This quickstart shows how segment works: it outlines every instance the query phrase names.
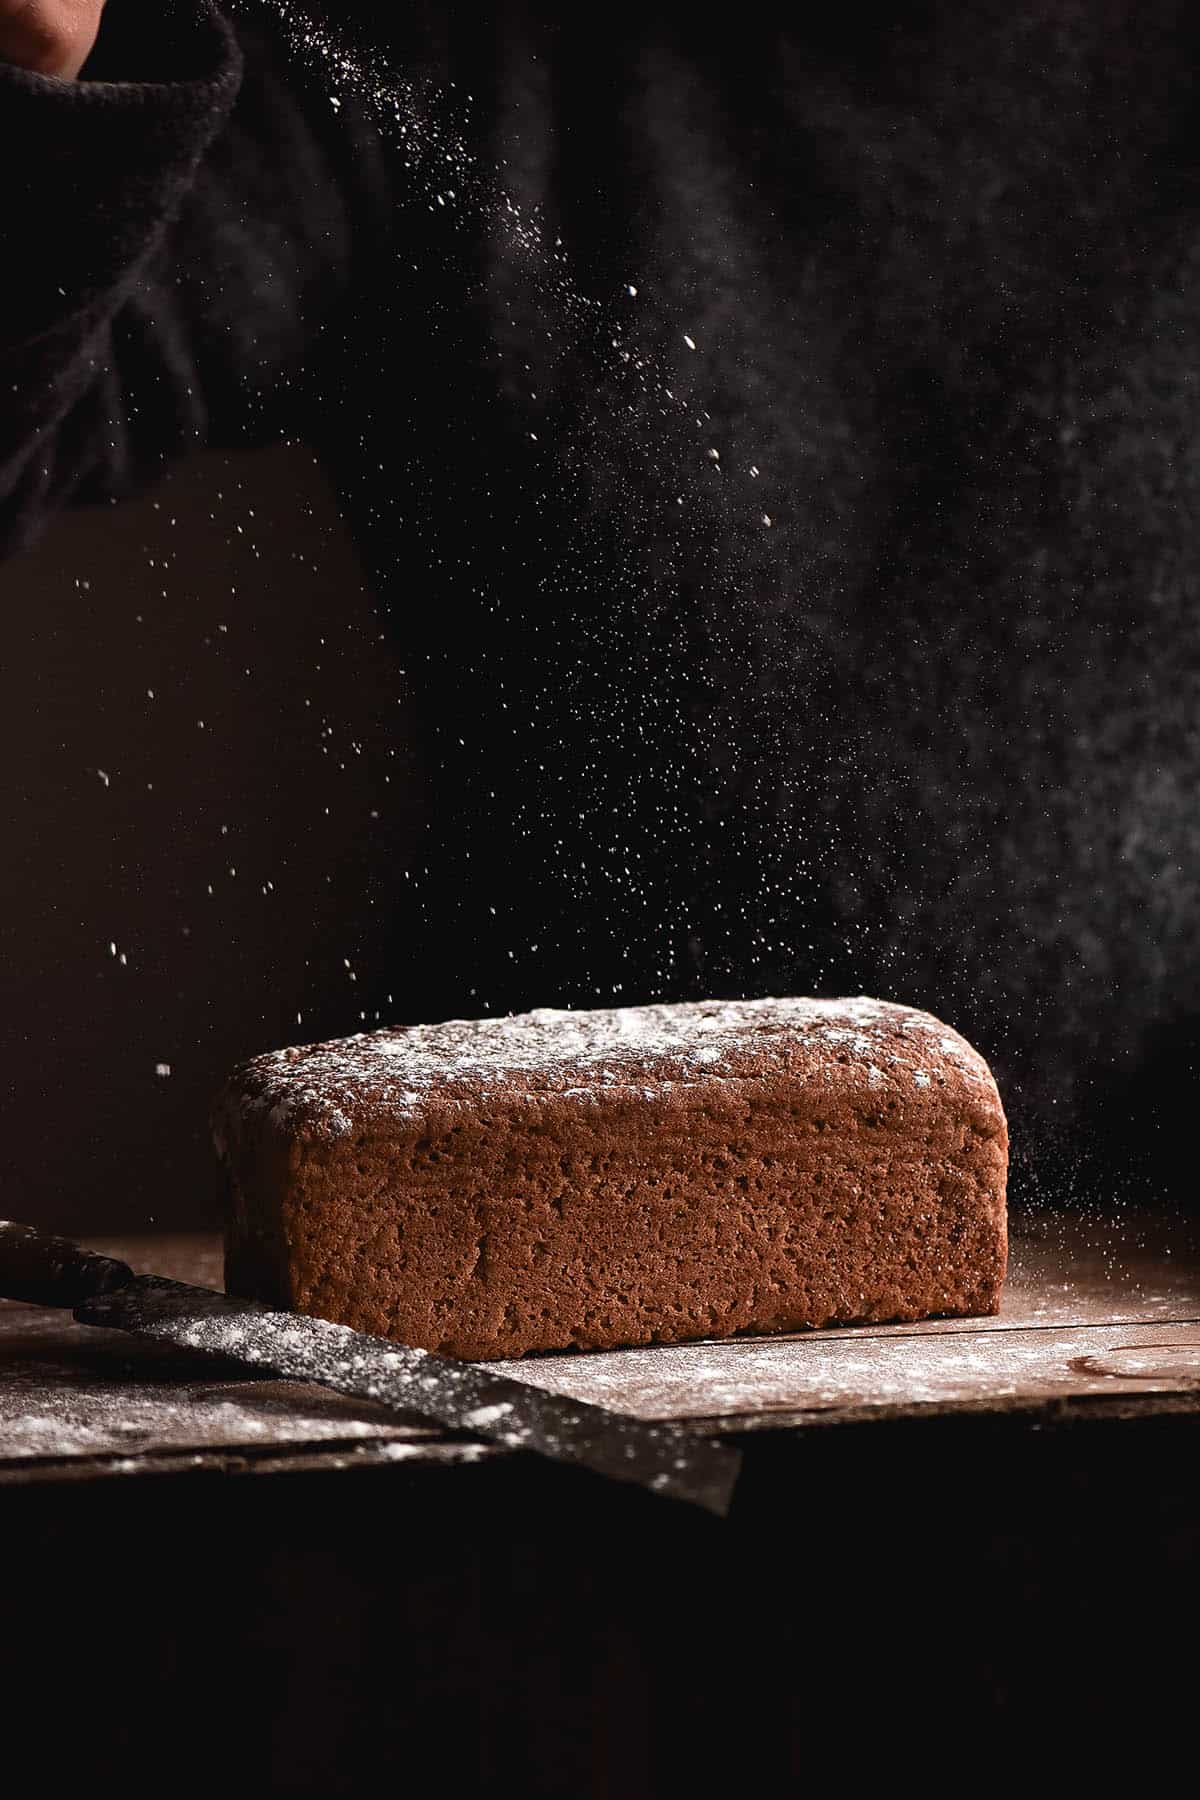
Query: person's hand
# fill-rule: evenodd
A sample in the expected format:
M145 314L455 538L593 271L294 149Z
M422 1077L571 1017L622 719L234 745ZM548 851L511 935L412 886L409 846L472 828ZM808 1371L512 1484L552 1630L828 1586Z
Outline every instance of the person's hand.
M40 74L74 81L96 42L105 0L0 0L0 60Z

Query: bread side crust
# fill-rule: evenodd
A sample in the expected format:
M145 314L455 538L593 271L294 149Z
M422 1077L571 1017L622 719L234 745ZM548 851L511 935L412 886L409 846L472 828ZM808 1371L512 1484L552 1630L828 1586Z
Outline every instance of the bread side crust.
M638 1078L542 1086L503 1073L490 1084L442 1082L415 1107L390 1107L368 1084L361 1095L300 1087L318 1100L298 1105L285 1059L259 1059L234 1078L219 1117L231 1195L227 1277L231 1291L457 1356L488 1358L575 1347L594 1348L997 1311L1006 1264L1007 1129L1000 1097L981 1057L939 1022L905 1008L880 1008L866 1053L838 1041L774 1040L760 1068L747 1068L744 1047L717 1065L639 1067Z

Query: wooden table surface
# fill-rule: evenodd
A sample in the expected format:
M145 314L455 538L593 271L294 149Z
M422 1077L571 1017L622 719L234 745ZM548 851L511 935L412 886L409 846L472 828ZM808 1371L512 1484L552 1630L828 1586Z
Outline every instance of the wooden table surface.
M747 1433L766 1427L802 1430L877 1419L988 1412L1025 1413L1038 1422L1105 1409L1115 1416L1200 1409L1200 1234L1195 1221L1164 1216L1032 1215L1014 1220L1012 1261L1003 1309L996 1318L860 1328L619 1352L545 1356L497 1366L535 1384L647 1418L679 1420L696 1430ZM62 1480L194 1469L328 1469L393 1462L471 1464L506 1452L313 1387L236 1376L199 1358L79 1325L60 1314L0 1302L0 1482ZM96 1242L136 1266L208 1286L220 1286L220 1247L211 1235Z

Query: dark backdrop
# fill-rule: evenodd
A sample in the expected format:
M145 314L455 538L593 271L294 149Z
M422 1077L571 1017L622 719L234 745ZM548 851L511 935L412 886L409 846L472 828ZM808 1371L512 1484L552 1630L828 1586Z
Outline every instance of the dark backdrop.
M4 845L0 964L2 1213L73 1230L196 1225L218 1216L206 1114L217 1082L237 1059L284 1042L358 1029L386 1006L386 911L379 890L394 874L392 834L403 831L412 805L394 651L381 637L370 594L311 454L290 448L241 457L207 456L185 465L141 501L61 519L42 546L0 568L5 637L1 712Z

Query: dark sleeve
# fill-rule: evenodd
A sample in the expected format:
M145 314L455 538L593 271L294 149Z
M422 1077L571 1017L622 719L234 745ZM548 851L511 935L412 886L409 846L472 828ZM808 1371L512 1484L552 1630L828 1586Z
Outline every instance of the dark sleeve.
M27 544L58 508L133 493L175 456L196 445L239 445L302 433L304 380L318 341L353 283L359 185L370 185L344 124L324 127L267 38L237 33L208 0L158 0L150 7L112 0L111 17L83 80L70 85L0 65L0 269L0 553Z

